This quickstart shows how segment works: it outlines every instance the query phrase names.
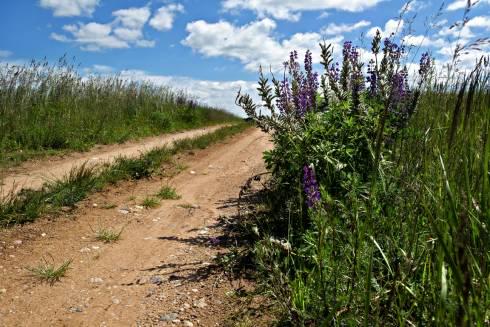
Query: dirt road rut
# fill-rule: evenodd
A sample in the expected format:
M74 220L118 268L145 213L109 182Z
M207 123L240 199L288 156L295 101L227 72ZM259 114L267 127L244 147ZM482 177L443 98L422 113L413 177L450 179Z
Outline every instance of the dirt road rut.
M220 231L215 228L219 217L236 215L236 200L241 186L250 176L263 172L262 152L271 146L266 135L255 129L250 130L204 150L184 155L178 160L188 167L171 179L162 177L136 182L125 182L94 195L79 205L78 209L54 221L43 219L26 226L0 231L0 326L163 326L167 325L198 326L219 326L232 309L231 291L236 287L210 272L214 257L224 250L216 237ZM61 281L52 285L41 283L31 276L25 268L38 265L42 258L59 263L71 258L71 268ZM156 193L162 186L171 184L183 198L179 200L165 200L155 209L144 209L140 205L144 198ZM92 230L100 227L123 228L122 239L112 245L96 241Z

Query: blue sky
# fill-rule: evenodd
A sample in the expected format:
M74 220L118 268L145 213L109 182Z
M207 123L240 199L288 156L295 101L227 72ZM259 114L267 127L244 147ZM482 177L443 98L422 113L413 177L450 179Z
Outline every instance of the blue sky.
M157 0L25 0L21 1L1 1L0 6L0 61L18 64L45 57L54 62L65 53L70 57L75 57L83 74L97 73L104 74L118 73L129 78L153 81L186 90L205 102L234 111L239 110L232 105L238 88L253 92L259 65L271 66L274 71L286 57L290 50L297 49L302 52L309 48L317 53L319 41L325 39L339 49L345 40L351 40L367 49L372 35L377 27L387 35L396 31L405 38L405 43L426 47L441 65L449 59L457 43L467 44L480 37L490 35L490 0L481 0L474 5L464 27L449 29L451 24L461 19L467 0L448 0L438 17L432 17L441 5L441 1L411 1L401 22L399 16L406 2L391 0L179 0L172 1ZM490 53L488 43L481 47L483 52L470 51L462 56L462 65L470 65L478 55ZM437 25L428 30L426 22L428 18ZM319 62L318 56L314 54L314 61Z

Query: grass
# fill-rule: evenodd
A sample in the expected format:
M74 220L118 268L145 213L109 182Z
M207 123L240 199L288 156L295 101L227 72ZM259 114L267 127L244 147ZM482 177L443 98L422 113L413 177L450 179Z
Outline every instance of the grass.
M166 163L171 164L173 155L183 151L206 147L245 130L249 125L241 122L241 124L224 127L219 129L212 133L179 142L171 147L158 148L143 154L137 158L118 158L112 165L96 168L85 165L75 168L65 177L57 181L51 181L47 183L39 190L24 189L18 194L11 193L7 196L0 199L0 226L7 226L31 222L44 214L56 215L60 212L62 207L69 207L86 198L89 194L102 189L106 186L124 180L137 180L150 177L161 172L162 164Z
M107 228L100 228L95 231L95 239L102 242L107 243L113 243L118 241L121 237L122 233L124 229L122 228L121 230L117 231L113 229Z
M78 72L75 64L62 57L58 63L51 65L47 62L32 62L23 66L11 65L0 65L0 167L12 166L30 158L71 151L87 150L95 144L121 143L127 140L227 122L237 122L237 117L222 110L214 109L201 104L185 93L176 91L166 86L157 86L149 83L128 81L116 76L105 77L97 76L83 76Z
M153 197L147 197L142 201L141 205L145 208L149 209L150 208L155 208L159 206L160 202L159 200Z
M70 267L72 260L68 260L64 262L59 266L57 267L53 264L49 263L44 259L42 263L35 267L31 267L25 268L30 272L32 276L38 279L43 282L46 282L52 285L66 275L66 274Z
M167 186L163 186L160 190L156 195L158 197L163 200L177 200L181 198L181 197L176 191L173 187Z

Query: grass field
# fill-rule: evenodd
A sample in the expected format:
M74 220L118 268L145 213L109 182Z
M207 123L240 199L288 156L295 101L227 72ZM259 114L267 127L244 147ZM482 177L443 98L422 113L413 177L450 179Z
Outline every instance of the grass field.
M86 150L95 144L119 143L131 139L226 122L236 121L238 118L222 110L211 108L203 105L185 93L173 90L169 87L125 80L117 76L82 76L73 65L67 62L66 58L62 58L56 65L50 65L46 62L36 62L23 66L0 66L0 167L12 165L32 157L76 150Z

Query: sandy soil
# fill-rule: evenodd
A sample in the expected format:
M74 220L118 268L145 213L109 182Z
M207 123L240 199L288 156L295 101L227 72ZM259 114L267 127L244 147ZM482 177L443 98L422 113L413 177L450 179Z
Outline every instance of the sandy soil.
M107 145L99 145L87 152L79 153L75 153L63 156L55 156L45 160L29 161L18 167L11 168L6 170L0 170L0 197L4 196L13 190L16 193L23 188L39 189L48 180L55 180L64 176L74 167L78 167L85 163L93 165L106 163L110 163L119 156L134 157L154 148L171 144L178 140L195 137L212 132L224 125L220 125L177 133L147 138L136 141L127 142L123 144Z
M222 143L197 152L184 155L178 160L188 167L171 178L161 177L135 182L125 182L94 195L79 205L77 209L53 221L41 219L31 224L0 231L0 326L221 326L234 310L237 302L234 291L246 283L240 280L231 282L213 270L213 258L227 250L216 241L221 232L219 222L225 217L232 217L237 213L236 200L241 186L250 176L263 172L262 152L271 146L266 135L255 129L251 129ZM24 268L38 265L43 257L58 264L68 259L73 260L66 277L53 285L39 282ZM154 194L164 185L172 185L183 198L179 200L164 200L156 209L143 209L139 205L146 196ZM121 240L113 244L107 244L96 241L92 230L101 227L124 228Z

